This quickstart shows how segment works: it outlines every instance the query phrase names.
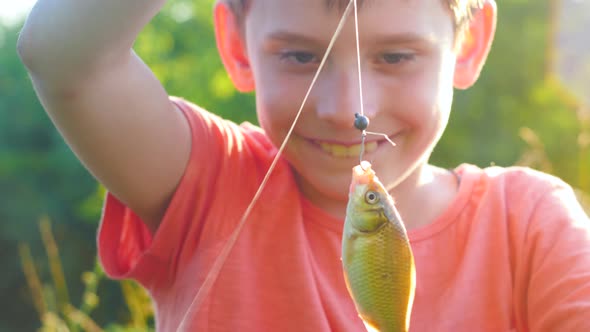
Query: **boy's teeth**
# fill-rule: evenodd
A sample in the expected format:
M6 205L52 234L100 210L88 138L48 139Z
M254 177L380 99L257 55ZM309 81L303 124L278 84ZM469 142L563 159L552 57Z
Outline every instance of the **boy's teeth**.
M346 147L341 145L333 145L331 148L331 153L335 156L340 157L344 157L348 156L349 148Z
M355 157L359 155L361 150L361 144L356 144L351 146L347 146L339 144L319 143L320 147L325 151L336 157ZM377 147L377 142L370 142L365 144L365 152L370 152L374 151Z
M361 149L361 145L359 144L355 145L354 145L350 147L349 147L348 151L350 155L354 156L358 156L360 153ZM367 148L367 144L365 144L365 149Z

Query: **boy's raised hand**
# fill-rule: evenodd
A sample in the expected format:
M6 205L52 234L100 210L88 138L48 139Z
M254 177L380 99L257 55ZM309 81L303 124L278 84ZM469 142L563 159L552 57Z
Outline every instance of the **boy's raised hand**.
M132 50L132 45L137 35L164 4L165 0L38 0L26 22L18 42L18 51L31 76L36 92L50 117L78 158L105 187L138 214L152 231L156 229L172 194L184 171L190 152L190 131L185 118L170 101L166 92L150 70Z

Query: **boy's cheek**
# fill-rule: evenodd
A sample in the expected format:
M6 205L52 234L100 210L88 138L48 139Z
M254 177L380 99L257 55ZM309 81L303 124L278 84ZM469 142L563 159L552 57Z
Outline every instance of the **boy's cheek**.
M305 94L299 86L299 83L278 78L270 78L257 83L257 105L259 109L259 116L266 118L268 123L271 117L273 122L285 121L289 118L292 119L303 101ZM310 105L308 100L306 108Z

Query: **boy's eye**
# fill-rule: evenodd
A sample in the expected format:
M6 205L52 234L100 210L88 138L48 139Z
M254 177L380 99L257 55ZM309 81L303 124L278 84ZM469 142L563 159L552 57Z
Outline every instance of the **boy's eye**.
M384 63L391 64L398 64L404 61L409 61L414 59L416 55L409 53L386 53L382 55L382 59Z
M316 56L312 53L303 51L289 51L285 52L283 52L280 56L281 60L284 60L292 62L298 64L308 64L317 60Z

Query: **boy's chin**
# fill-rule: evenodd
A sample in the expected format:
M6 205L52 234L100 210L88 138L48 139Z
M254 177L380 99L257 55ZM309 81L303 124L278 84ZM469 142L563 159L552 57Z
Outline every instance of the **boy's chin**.
M296 180L300 189L305 196L314 203L319 206L323 205L324 201L330 201L334 203L339 202L347 203L352 174L352 167L349 172L342 172L328 174L320 171L315 171L307 169L303 169L299 171L294 167L294 172Z

